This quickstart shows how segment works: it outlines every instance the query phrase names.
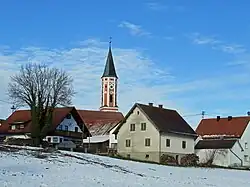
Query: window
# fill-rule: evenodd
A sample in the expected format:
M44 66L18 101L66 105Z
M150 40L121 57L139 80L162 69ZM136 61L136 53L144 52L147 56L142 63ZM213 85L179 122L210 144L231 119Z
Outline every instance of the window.
M248 155L244 155L244 161L247 162L248 162Z
M131 145L131 140L127 139L126 142L126 147L130 147Z
M68 131L68 127L69 126L65 125L65 131Z
M14 126L13 124L11 127L11 130L15 130L16 128L15 124Z
M166 147L170 147L170 139L166 139Z
M46 140L49 142L51 142L51 138L50 137Z
M75 127L75 132L78 132L78 127Z
M62 125L59 125L59 130L62 130Z
M142 131L146 131L146 123L141 123L141 129Z
M9 130L12 130L12 125L9 125Z
M16 125L16 129L19 130L20 130L20 125Z
M113 95L110 95L109 98L109 100L112 104L113 100Z
M20 128L23 129L24 127L23 123L21 126L20 124Z
M127 158L130 158L130 154L127 154Z
M117 134L115 134L115 140L117 140Z
M64 142L63 141L63 138L60 138L60 143Z
M186 141L182 141L182 148L185 149L186 147Z
M69 119L71 119L71 114L67 114L66 118Z
M139 111L137 111L137 115L139 115Z
M149 157L149 155L147 153L145 157L147 160Z
M248 149L248 143L246 141L245 145L245 149Z
M56 143L58 142L58 137L53 137L53 142Z
M150 140L151 139L147 138L145 140L145 146L150 146Z
M135 124L130 124L130 131L135 131Z

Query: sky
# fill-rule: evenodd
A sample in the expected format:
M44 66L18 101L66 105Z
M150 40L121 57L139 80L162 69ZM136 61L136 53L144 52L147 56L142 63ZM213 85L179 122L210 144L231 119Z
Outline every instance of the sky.
M118 91L118 104L121 112L125 115L135 102L146 103L152 102L156 105L163 104L165 108L175 109L195 128L201 119L201 112L205 111L205 117L246 115L250 107L250 39L250 21L249 2L245 0L240 2L232 0L224 1L209 0L211 1L159 0L145 1L139 0L111 1L54 0L32 1L34 0L18 1L10 0L1 2L0 11L0 118L7 118L11 113L12 101L8 98L7 90L10 77L18 72L21 65L30 62L47 63L67 71L74 79L74 87L77 93L73 99L73 105L78 108L99 110L100 104L100 93L101 77L108 51L109 36L112 36L112 49L117 73L119 78Z

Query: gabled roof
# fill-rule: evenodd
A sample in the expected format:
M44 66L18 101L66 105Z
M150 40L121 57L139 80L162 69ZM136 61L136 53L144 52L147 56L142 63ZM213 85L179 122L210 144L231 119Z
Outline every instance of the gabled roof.
M97 135L104 135L108 133L111 129L121 121L125 118L124 117L122 113L118 112L107 112L103 111L85 110L77 110L78 112L81 116L85 124L88 128L91 134L96 136Z
M233 147L237 140L233 139L228 139L224 140L201 140L195 145L195 149L231 149Z
M22 129L11 130L11 131L8 130L9 133L13 132L14 133L27 133L31 132L31 115L30 110L17 110L8 117L4 123L5 129L9 129L9 125L15 123L20 123L24 124L24 128ZM74 107L64 107L62 108L55 108L53 114L51 131L55 130L60 123L64 120L67 114L71 113L78 124L84 124L83 120Z
M155 126L158 130L159 132L164 133L171 133L187 135L193 136L197 136L195 132L191 127L180 115L176 110L172 110L163 108L161 108L154 106L147 105L136 103L131 109L123 121L122 121L114 132L114 134L118 132L120 128L136 107L138 107L145 115Z
M118 78L116 72L113 58L112 54L111 47L109 47L109 50L107 58L105 67L102 77L114 77Z
M229 121L228 118L220 118L218 121L217 118L203 119L200 122L196 130L196 133L201 136L208 136L206 137L213 136L221 136L234 137L238 137L238 138L242 136L250 120L250 118L249 116L246 116L242 117L232 117L231 121L230 119Z

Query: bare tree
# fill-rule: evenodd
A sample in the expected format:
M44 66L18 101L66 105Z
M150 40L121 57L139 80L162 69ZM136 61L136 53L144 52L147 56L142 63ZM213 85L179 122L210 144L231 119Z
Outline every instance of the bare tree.
M19 106L29 106L31 113L32 122L31 131L31 136L35 145L39 145L41 141L47 134L51 127L52 119L54 108L59 105L66 106L70 105L72 97L75 93L72 86L73 80L65 71L54 68L50 68L46 65L36 64L29 63L21 67L20 72L17 74L11 77L11 81L9 84L9 91L8 89L9 97Z
M213 165L213 163L217 157L218 158L219 156L224 157L225 157L227 153L227 150L223 149L209 149L211 150L207 150L205 154L206 154L205 157L205 164L209 166Z

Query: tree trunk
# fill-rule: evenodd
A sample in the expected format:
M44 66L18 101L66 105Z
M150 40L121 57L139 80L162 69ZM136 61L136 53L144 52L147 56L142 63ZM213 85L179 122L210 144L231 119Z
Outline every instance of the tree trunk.
M34 146L39 146L41 142L40 135L40 131L39 118L38 114L39 116L39 111L37 110L40 110L36 107L31 107L31 134L33 145Z

